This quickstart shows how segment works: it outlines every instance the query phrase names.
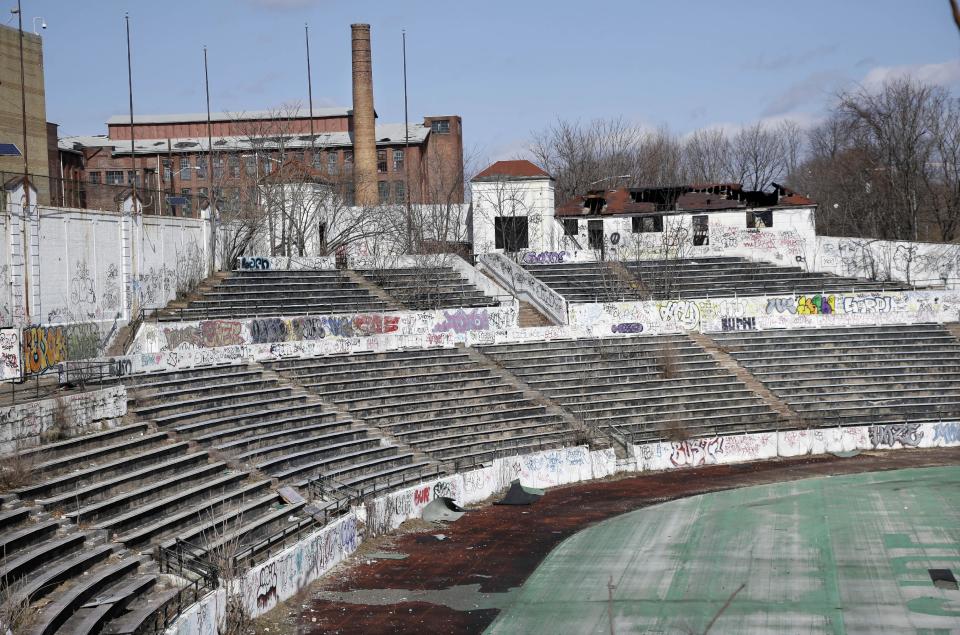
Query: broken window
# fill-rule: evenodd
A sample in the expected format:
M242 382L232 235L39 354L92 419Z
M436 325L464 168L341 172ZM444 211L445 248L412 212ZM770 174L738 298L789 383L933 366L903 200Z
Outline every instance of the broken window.
M773 227L773 214L772 210L767 210L763 211L746 211L746 227L750 229L761 229Z
M579 231L579 223L578 219L563 219L563 223L564 233L565 236L577 236Z
M442 119L440 120L435 120L431 122L431 132L438 134L448 134L450 131L450 121L446 119Z
M694 246L702 246L709 245L708 216L703 215L692 216L693 234L693 242Z
M378 190L379 202L382 206L390 203L390 186L389 182L385 181L378 181Z
M377 158L377 172L382 174L387 172L387 150L377 150L376 156Z
M525 217L495 217L495 247L498 249L503 249L508 252L514 252L524 248L528 248L528 219Z
M632 218L632 233L642 233L663 232L663 215L654 215L652 216L640 216Z
M599 220L592 220L588 222L588 237L589 247L592 249L603 249L603 244L604 231L603 228L603 221Z

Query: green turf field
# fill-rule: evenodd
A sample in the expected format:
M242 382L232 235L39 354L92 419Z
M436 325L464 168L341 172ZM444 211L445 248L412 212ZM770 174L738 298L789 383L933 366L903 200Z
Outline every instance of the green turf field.
M960 467L943 467L818 478L702 495L635 511L594 526L569 538L551 553L515 595L515 601L500 614L487 633L611 633L608 613L612 612L614 633L704 633L717 614L709 633L960 633L960 591L938 589L931 583L928 568L949 568L960 579ZM608 600L608 583L612 575L612 602Z

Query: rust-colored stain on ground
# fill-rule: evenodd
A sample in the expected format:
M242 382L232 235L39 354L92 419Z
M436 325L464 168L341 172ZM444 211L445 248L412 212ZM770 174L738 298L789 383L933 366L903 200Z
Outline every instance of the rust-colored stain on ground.
M540 501L529 507L491 506L470 512L461 519L438 530L447 536L441 542L424 533L399 535L390 550L409 554L405 560L358 561L315 585L313 592L390 589L433 590L480 584L480 593L503 593L520 586L559 542L589 525L638 508L681 497L725 489L818 476L960 463L960 448L941 448L863 454L850 458L820 456L733 465L714 466L641 475L615 480L591 482L549 490ZM305 633L481 633L495 618L499 609L455 610L443 605L420 601L368 604L313 599L300 619L298 631Z

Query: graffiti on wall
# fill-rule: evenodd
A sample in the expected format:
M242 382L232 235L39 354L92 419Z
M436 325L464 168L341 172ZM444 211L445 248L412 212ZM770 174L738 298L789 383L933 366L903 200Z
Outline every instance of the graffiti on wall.
M46 327L36 326L24 329L22 336L22 345L24 372L28 374L39 373L67 360L67 347L63 326L52 326Z
M4 329L0 331L0 378L5 379L17 378L21 376L20 333L18 329Z
M525 252L522 258L523 262L527 264L561 264L568 255L566 251L561 251L557 252Z
M721 318L721 326L723 331L731 331L752 330L756 330L756 318L752 317L746 318L741 318Z
M456 333L465 333L469 331L482 330L487 330L490 326L488 313L486 309L473 309L467 310L461 309L457 309L452 311L443 311L443 320L436 324L432 330L435 333L440 333L448 331L452 331Z
M924 434L919 423L906 423L902 424L873 425L869 427L870 442L875 447L881 447L886 446L891 448L899 444L901 447L918 447L923 439Z
M175 349L184 345L199 347L214 347L235 345L244 343L241 334L241 323L237 321L221 320L211 320L194 325L179 327L165 327L163 331L169 348Z

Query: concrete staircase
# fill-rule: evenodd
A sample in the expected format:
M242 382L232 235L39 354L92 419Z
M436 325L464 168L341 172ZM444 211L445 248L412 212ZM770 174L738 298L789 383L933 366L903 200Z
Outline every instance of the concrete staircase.
M357 272L372 283L380 287L407 310L420 310L465 308L497 306L500 302L495 298L487 295L451 267L419 267L398 269L368 269Z
M527 302L519 301L519 308L518 323L520 328L528 328L554 326L554 322L544 314Z

